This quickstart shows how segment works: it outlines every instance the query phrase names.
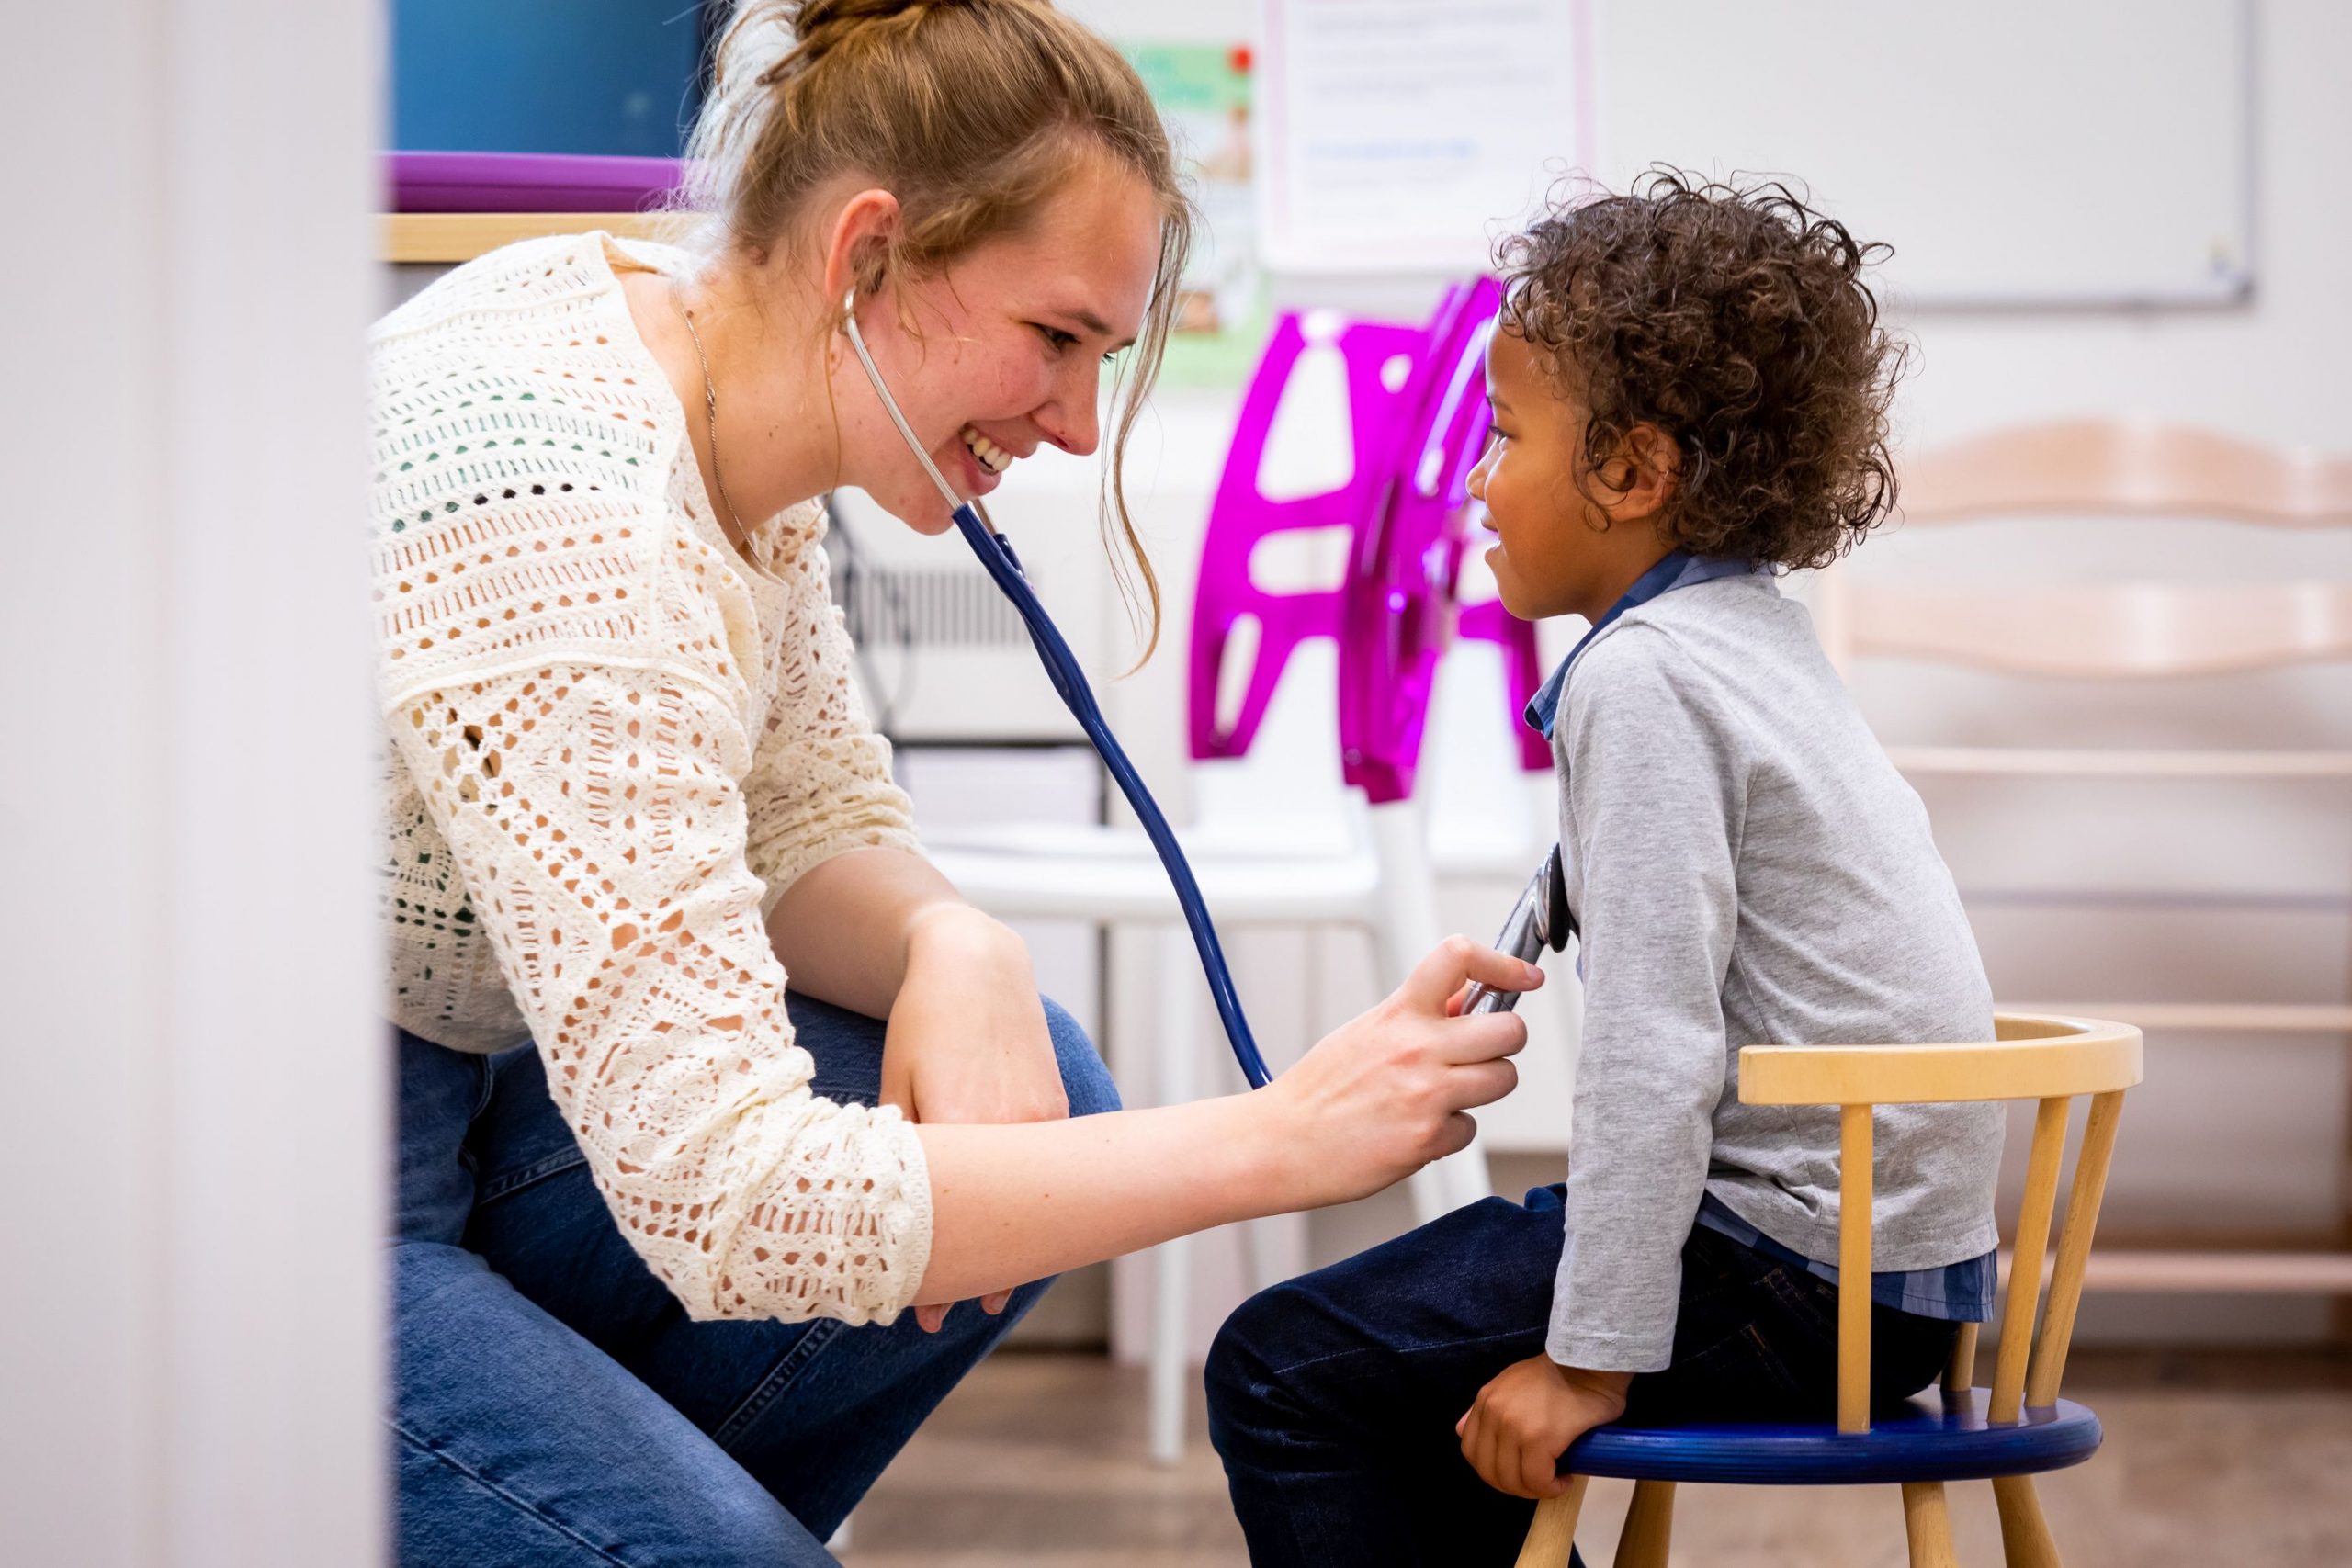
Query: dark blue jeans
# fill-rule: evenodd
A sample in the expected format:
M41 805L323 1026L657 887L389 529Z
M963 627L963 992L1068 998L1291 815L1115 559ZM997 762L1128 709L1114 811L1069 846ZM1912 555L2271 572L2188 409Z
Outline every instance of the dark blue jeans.
M527 1046L492 1057L459 1054L401 1033L392 1426L397 1470L398 1561L405 1568L784 1568L835 1562L821 1544L933 1408L1051 1283L1023 1286L1001 1316L959 1303L939 1335L922 1334L910 1311L891 1326L850 1327L835 1320L693 1323L619 1234L546 1089L537 1051ZM816 1064L815 1093L838 1101L873 1102L878 1094L883 1024L795 994L788 1015ZM1095 1051L1067 1012L1046 1006L1072 1115L1116 1110L1117 1095Z
M1342 1262L1261 1292L1236 1311L1216 1337L1206 1368L1211 1431L1256 1568L1510 1564L1517 1557L1534 1504L1487 1488L1461 1455L1453 1427L1484 1384L1509 1364L1542 1354L1565 1228L1560 1188L1534 1189L1522 1203L1490 1198ZM1683 1248L1680 1305L1669 1369L1633 1381L1627 1422L1818 1417L1835 1414L1837 1287L1696 1225ZM1900 1401L1934 1381L1949 1355L1958 1325L1876 1306L1872 1323L1873 1397Z

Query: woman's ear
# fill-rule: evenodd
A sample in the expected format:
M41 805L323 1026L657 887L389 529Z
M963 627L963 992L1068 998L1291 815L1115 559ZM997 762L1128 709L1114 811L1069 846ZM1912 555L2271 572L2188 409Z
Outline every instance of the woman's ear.
M863 293L871 293L883 275L885 259L899 227L899 204L893 194L879 188L867 188L852 195L838 211L828 232L823 255L823 287L828 308L837 308L853 285Z
M1664 430L1653 423L1635 424L1619 443L1600 473L1607 490L1600 503L1611 524L1654 520L1665 513L1679 483L1681 464L1679 447Z

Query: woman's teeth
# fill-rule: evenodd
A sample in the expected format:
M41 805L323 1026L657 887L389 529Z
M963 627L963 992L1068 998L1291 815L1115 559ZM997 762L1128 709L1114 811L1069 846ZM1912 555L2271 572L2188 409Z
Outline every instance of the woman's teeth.
M995 445L973 427L967 425L960 433L962 439L984 468L992 473L1001 474L1007 469L1014 459L1014 456Z

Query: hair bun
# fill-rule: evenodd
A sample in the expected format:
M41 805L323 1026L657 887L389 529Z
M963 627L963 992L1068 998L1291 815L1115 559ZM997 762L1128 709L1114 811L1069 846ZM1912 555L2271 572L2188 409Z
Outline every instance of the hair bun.
M924 11L936 8L940 0L803 0L794 10L793 28L795 38L804 45L814 44L820 48L838 40L842 34L861 25L905 17L911 23Z

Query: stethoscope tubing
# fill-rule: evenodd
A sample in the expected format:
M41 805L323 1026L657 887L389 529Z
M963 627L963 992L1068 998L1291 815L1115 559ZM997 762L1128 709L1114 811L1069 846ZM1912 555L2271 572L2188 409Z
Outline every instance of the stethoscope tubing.
M1019 613L1051 682L1135 811L1163 865L1200 957L1203 972L1235 1056L1251 1088L1264 1088L1272 1079L1245 1017L1220 942L1195 877L1171 828L1105 719L1075 657L1035 593L1010 543L989 524L976 504L956 494L912 431L873 360L855 321L854 289L843 299L844 324L851 344L883 407L907 446L950 507L955 523L993 581Z

